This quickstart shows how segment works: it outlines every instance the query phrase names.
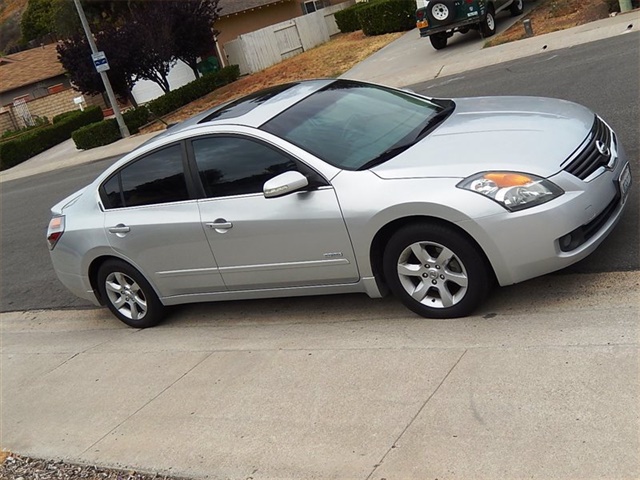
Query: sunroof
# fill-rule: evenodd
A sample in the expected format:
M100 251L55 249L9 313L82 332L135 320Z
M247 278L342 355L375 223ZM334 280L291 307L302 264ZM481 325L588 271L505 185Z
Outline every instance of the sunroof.
M277 86L262 90L233 101L217 110L204 118L197 123L201 124L215 120L220 120L239 117L245 115L255 108L286 90L287 90L299 84L296 82Z

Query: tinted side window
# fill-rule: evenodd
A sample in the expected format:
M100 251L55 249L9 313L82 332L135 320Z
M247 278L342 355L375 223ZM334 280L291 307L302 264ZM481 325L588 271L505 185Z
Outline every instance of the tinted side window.
M103 188L104 189L103 202L107 208L119 208L124 206L124 204L121 193L120 182L120 177L118 173L104 183Z
M218 197L256 193L261 193L265 182L279 174L288 171L297 170L296 164L292 159L277 151L263 144L247 139L236 137L211 137L192 141L194 154L207 197Z
M146 156L125 167L104 185L105 193L109 201L109 206L113 208L124 206L128 207L180 201L189 199L183 167L181 145L174 145ZM122 188L122 202L118 202L114 188L118 188L115 180L119 175Z

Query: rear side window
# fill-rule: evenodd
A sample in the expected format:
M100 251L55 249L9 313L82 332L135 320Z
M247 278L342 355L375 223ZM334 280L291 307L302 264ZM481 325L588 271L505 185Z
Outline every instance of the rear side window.
M148 155L123 168L103 184L101 195L106 208L130 207L165 203L188 200L189 196L186 183L183 164L182 147L177 144Z

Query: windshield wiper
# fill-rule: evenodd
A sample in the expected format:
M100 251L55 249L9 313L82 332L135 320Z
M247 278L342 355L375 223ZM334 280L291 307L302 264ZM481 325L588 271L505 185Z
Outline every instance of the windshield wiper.
M428 119L426 123L410 141L394 146L362 165L358 170L366 170L381 164L398 155L416 143L423 138L447 118L452 113L455 108L455 104L452 100L450 104Z
M420 131L416 137L415 141L419 140L423 138L434 129L441 123L448 118L455 108L454 102L452 102L446 107L437 113L429 119L425 125Z

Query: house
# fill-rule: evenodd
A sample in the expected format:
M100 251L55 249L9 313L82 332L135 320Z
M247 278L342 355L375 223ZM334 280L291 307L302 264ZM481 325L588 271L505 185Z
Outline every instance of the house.
M58 60L56 48L56 44L50 44L6 56L0 57L0 131L13 130L34 124L37 117L47 117L50 121L55 115L79 108L77 99L81 97L80 93L73 89L63 67ZM92 98L85 96L83 104L98 105L104 108L104 101L100 96Z
M220 10L220 16L216 23L215 28L221 32L217 38L218 45L222 45L236 38L240 35L248 33L313 12L323 8L345 2L350 0L220 0L219 4Z

